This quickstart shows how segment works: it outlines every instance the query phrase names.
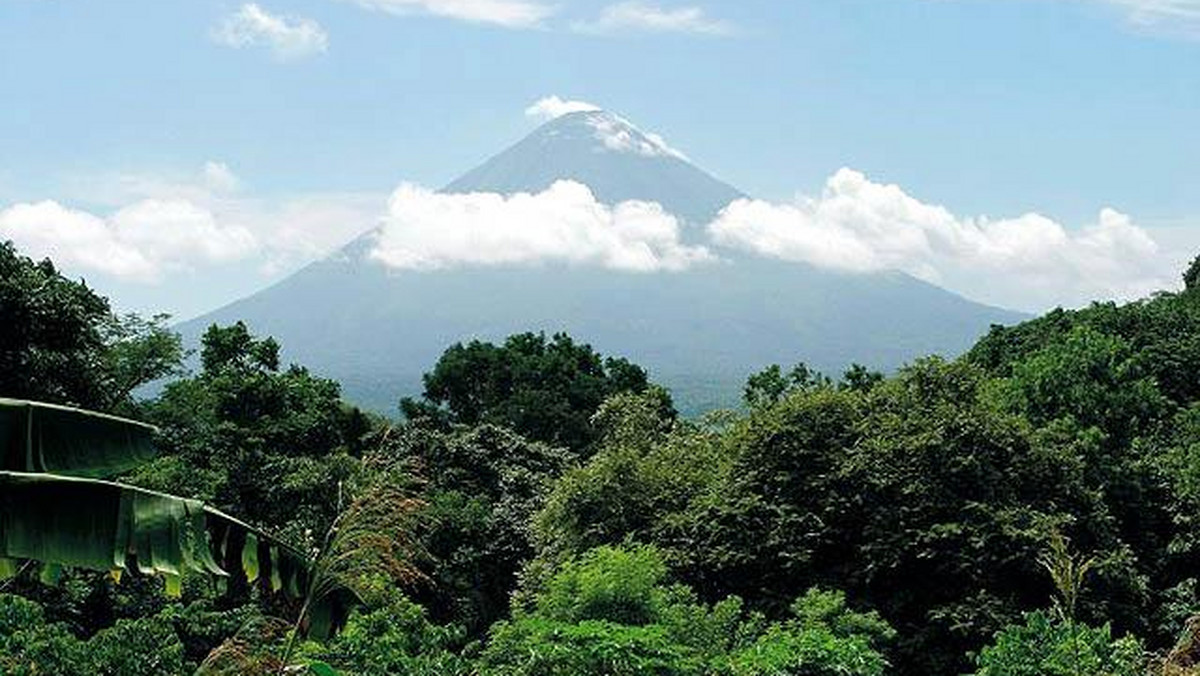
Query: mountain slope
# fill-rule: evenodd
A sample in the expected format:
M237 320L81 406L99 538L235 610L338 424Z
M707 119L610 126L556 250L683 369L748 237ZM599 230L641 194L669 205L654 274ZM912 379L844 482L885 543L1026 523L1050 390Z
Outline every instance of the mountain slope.
M492 192L505 194L542 191L558 179L573 179L588 186L601 202L611 204L634 199L660 203L668 211L694 225L702 225L712 220L724 206L745 195L699 169L656 137L646 134L624 119L607 112L594 111L568 114L546 124L515 145L447 186L445 193Z
M314 263L274 286L182 326L183 333L194 340L208 324L245 320L258 332L278 337L288 356L344 383L348 397L380 410L393 410L398 397L419 391L421 375L450 343L475 338L498 340L519 331L566 331L606 353L624 355L650 368L655 378L671 387L686 412L736 403L745 375L768 364L801 361L833 373L854 361L885 370L928 353L956 354L964 350L993 323L1012 323L1021 315L977 304L901 273L854 275L720 252L721 261L678 272L646 274L554 263L526 266L484 266L431 271L390 270L369 257L377 235L373 230L330 258ZM557 119L447 187L446 192L538 192L560 178L586 183L605 204L632 199L655 201L684 218L684 238L702 243L704 223L742 193L702 172L656 137L645 134L621 118L605 113L578 113Z

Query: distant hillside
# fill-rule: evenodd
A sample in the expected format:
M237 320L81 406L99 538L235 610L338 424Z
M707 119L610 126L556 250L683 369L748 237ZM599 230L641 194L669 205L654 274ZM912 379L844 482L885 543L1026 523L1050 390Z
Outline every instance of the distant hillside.
M255 331L278 337L288 357L343 382L348 397L370 407L391 411L400 396L418 392L421 375L450 343L474 338L499 339L519 331L566 331L605 353L624 355L650 368L656 379L673 388L682 408L687 412L736 403L745 375L768 364L803 361L834 374L853 361L884 370L928 353L959 354L995 324L1019 321L1022 315L972 302L901 273L854 275L720 252L724 261L676 273L643 274L552 264L534 267L484 267L422 272L391 270L368 258L375 236L370 232L335 255L307 267L274 286L181 326L192 340L209 324L246 320ZM595 111L561 117L448 186L450 192L539 192L560 178L586 183L603 203L634 199L654 201L685 219L685 239L695 242L702 238L701 226L742 193L701 171L655 137L644 135L622 118Z

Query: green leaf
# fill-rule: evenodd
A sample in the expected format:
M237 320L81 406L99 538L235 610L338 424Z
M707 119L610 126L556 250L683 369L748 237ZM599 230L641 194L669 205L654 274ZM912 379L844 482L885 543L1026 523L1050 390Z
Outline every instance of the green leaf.
M196 573L221 577L244 570L249 583L258 579L260 549L271 551L272 585L297 590L307 585L308 562L303 554L235 519L194 501L120 484L91 479L0 471L0 560L24 559L107 572L135 569L142 573L181 576ZM213 555L213 542L226 542L241 560L231 562L224 556L222 568ZM289 579L292 575L298 578L293 585Z
M121 418L79 409L34 402L0 398L0 470L33 473L52 473L62 475L98 478L112 476L125 472L154 457L153 435L156 430L152 426Z
M340 676L339 672L327 663L319 661L312 661L307 664L309 671L316 676Z
M248 581L252 583L258 579L260 570L258 556L258 542L255 533L247 533L241 557L243 571Z
M165 582L165 593L168 598L177 599L181 598L182 594L182 576L173 574L167 574L164 576Z
M283 586L282 577L280 571L280 560L279 551L277 546L270 546L270 583L272 592L278 592Z
M39 579L42 583L48 586L57 586L62 576L62 569L60 565L52 563L44 563L40 571Z

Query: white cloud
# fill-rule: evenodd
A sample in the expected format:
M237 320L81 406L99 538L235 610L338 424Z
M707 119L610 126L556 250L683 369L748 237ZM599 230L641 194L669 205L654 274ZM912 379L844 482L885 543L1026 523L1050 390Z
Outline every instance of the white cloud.
M225 193L237 191L241 184L240 179L230 168L226 163L214 161L209 161L205 163L202 173L205 185L213 191Z
M601 111L600 107L588 102L575 100L564 100L556 95L552 95L539 100L527 108L525 112L526 116L544 121L552 120L572 113Z
M638 0L631 0L610 5L603 9L599 17L593 20L574 23L574 28L581 32L602 34L625 33L631 31L662 33L687 33L705 35L727 35L733 32L732 24L710 17L703 8L694 6L668 8Z
M348 0L362 7L400 15L415 14L425 14L470 22L491 24L509 28L534 28L540 26L544 20L556 12L555 7L530 0Z
M1134 225L1127 216L1109 208L1102 210L1096 223L1072 231L1038 213L1002 220L960 218L941 206L927 204L911 197L897 186L875 183L859 172L843 169L830 178L821 197L800 199L788 205L746 199L734 202L708 227L713 242L776 258L798 261L847 273L899 269L972 298L1004 306L1038 310L1060 304L1079 305L1098 298L1130 299L1175 286L1174 267L1163 264L1162 252L1147 231Z
M1088 4L1110 8L1121 13L1127 22L1136 29L1152 32L1192 37L1200 37L1200 0L1058 0L1061 5L1065 1L1074 4Z
M225 161L208 160L197 170L186 172L173 171L122 173L106 175L86 175L76 176L68 180L65 192L71 199L93 205L116 209L142 199L182 200L207 205L217 198L230 196L242 189L242 180Z
M278 200L252 199L222 200L213 206L221 221L238 223L254 234L261 244L256 257L261 273L271 278L328 255L370 229L378 223L385 210L387 195L372 193L322 193L286 197Z
M213 39L221 44L235 48L256 47L267 47L278 60L291 60L326 52L328 48L328 35L319 23L312 19L301 17L273 15L255 3L241 5L239 10L227 17L213 33Z
M244 228L218 225L212 213L186 201L142 200L105 217L66 207L54 201L16 204L0 211L0 238L12 240L22 252L35 258L49 257L65 269L101 272L121 278L143 281L155 280L168 270L187 268L194 264L235 261L249 255L256 246L255 238Z
M322 193L266 199L236 195L242 182L224 162L208 161L199 172L182 176L124 174L113 178L97 177L81 182L87 189L73 197L94 206L87 209L70 208L57 201L13 204L0 210L0 240L12 239L24 253L39 258L48 256L71 274L99 273L134 282L153 283L178 272L217 269L235 262L247 263L269 278L326 255L373 227L384 211L386 195L367 193ZM262 282L249 281L248 292Z
M1102 2L1126 10L1129 18L1134 24L1151 27L1161 27L1169 29L1200 29L1200 0L1099 0Z
M571 181L558 181L542 193L505 196L491 193L440 194L405 183L395 191L371 257L394 269L431 270L464 266L522 265L555 262L637 272L676 271L714 259L708 249L681 243L679 221L656 204L632 201L610 206L599 203L587 186Z
M1200 39L1200 0L1105 0L1110 3L1126 9L1128 22L1136 29L1166 35L1195 39Z
M118 210L108 220L118 242L136 249L160 268L187 267L193 262L212 263L229 262L245 258L259 247L256 238L245 228L235 224L220 224L213 212L187 201L147 199Z

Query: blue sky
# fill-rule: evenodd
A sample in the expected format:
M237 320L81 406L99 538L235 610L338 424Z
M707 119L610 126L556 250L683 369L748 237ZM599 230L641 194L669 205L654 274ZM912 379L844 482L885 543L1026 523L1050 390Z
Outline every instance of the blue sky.
M663 0L654 2L501 0L263 0L255 5L223 0L0 0L0 215L10 215L7 234L32 253L53 255L127 308L196 314L259 288L370 226L390 194L402 181L437 188L535 128L525 107L550 94L594 102L666 137L698 164L756 198L781 203L820 191L843 166L963 217L1013 218L1034 211L1070 229L1086 227L1105 206L1129 216L1174 264L1200 237L1200 0ZM126 241L149 249L124 253L166 260L127 275L64 249L76 230L114 228L127 221L201 227L183 246L156 234ZM229 214L257 239L297 236L299 242L250 259L235 254L243 239L235 232L195 261L180 253L212 242L204 228L229 226ZM91 222L31 209L16 227L13 209L49 202ZM32 219L56 219L54 237L31 234ZM1012 306L1030 305L1015 298L986 299ZM113 214L141 204L122 221ZM197 212L179 212L188 199Z

